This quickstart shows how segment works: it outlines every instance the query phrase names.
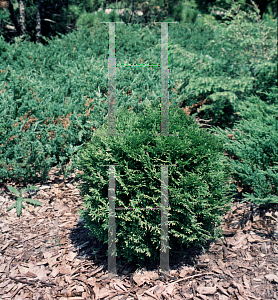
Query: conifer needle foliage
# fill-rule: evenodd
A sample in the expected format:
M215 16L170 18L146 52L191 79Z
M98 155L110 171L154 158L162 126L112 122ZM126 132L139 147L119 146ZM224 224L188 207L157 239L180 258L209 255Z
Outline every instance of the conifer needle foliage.
M201 102L205 103L195 114L224 130L226 151L238 156L238 160L230 162L233 167L233 177L249 189L247 199L257 203L268 203L276 201L277 193L277 86L277 20L268 16L261 20L258 10L253 3L248 12L242 11L239 1L229 1L233 6L222 14L222 22L219 22L212 16L190 14L187 6L184 16L184 22L169 25L169 67L170 71L169 92L171 105L182 103L184 108ZM49 170L55 166L63 172L65 177L76 170L76 162L83 147L92 138L94 131L103 125L108 111L108 99L107 62L109 54L108 24L98 24L102 16L97 14L94 19L89 15L82 16L85 20L75 31L48 41L48 45L29 43L17 37L14 44L7 44L0 35L0 183L10 179L32 184L39 182L43 183L49 179ZM141 24L128 24L116 23L116 53L118 65L116 82L117 94L117 107L124 107L139 112L146 100L155 101L160 96L161 30L160 25L141 28ZM235 140L227 140L227 128L237 132ZM152 67L121 67L125 64L132 64ZM213 13L220 13L217 7Z
M207 240L217 238L221 234L219 225L225 212L229 210L231 188L228 184L229 180L229 167L223 152L223 146L216 136L203 130L178 107L170 109L170 134L178 134L178 136L153 136L160 132L160 114L159 103L146 105L145 113L136 114L123 109L117 111L117 134L125 134L125 136L100 136L107 133L107 126L104 126L96 132L91 142L87 144L80 154L78 161L78 169L84 172L77 177L82 180L80 188L84 201L84 209L79 212L85 221L85 227L90 228L90 234L106 244L108 240L109 204L108 197L109 167L100 165L122 165L116 167L116 195L115 208L124 208L116 211L116 248L126 261L136 261L140 264L145 258L155 259L159 257L160 235L160 210L144 209L148 207L155 208L161 208L161 170L159 165L177 165L168 167L169 188L169 227L170 249L180 246L202 246Z

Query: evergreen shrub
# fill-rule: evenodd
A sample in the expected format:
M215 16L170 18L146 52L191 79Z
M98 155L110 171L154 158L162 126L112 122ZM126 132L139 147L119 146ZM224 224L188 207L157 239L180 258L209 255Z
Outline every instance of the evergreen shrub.
M175 38L176 45L170 43L169 61L173 68L179 68L179 72L175 72L175 80L181 78L183 82L179 88L179 93L185 95L182 106L189 106L202 100L206 99L210 100L198 112L203 119L210 120L210 125L221 126L222 128L231 127L238 118L236 114L240 112L239 108L240 102L245 102L247 97L254 95L260 97L264 102L268 98L268 104L277 104L277 94L273 94L277 86L277 20L261 20L259 10L253 1L248 14L242 10L242 3L233 2L229 10L214 7L212 14L217 15L219 11L223 13L221 23L205 18L200 17L196 24L187 24L185 31L182 27L170 33L171 38ZM189 98L190 94L195 96Z
M95 237L103 243L108 243L109 201L108 202L109 167L100 165L124 165L115 167L116 181L116 193L115 208L121 207L126 209L115 211L116 229L116 251L128 262L133 261L142 264L148 257L152 260L159 258L160 244L160 209L139 209L148 207L155 208L161 208L161 167L156 165L178 165L168 167L169 210L168 219L169 245L171 250L184 246L201 246L210 239L218 238L221 234L220 226L223 214L230 209L230 203L231 187L228 183L230 170L223 152L223 146L216 136L205 131L189 116L178 107L169 109L169 134L178 134L178 136L152 136L160 132L161 113L158 104L145 104L146 108L143 112L136 114L123 108L117 110L117 134L125 134L125 136L101 136L109 133L106 124L96 131L91 141L87 143L80 153L77 163L78 168L81 172L77 177L82 180L79 187L84 200L83 207L79 212L85 221L85 227L90 230L90 235Z
M218 134L219 138L223 138L223 143L225 150L235 159L230 159L230 163L232 170L232 178L240 183L245 189L251 191L251 193L243 193L244 201L250 201L258 205L264 205L268 206L274 203L278 203L278 112L278 107L274 105L269 105L258 97L252 96L244 103L240 105L242 120L236 122L234 130L228 129L224 130L218 127L212 127L212 130ZM235 137L231 140L227 137L230 133Z

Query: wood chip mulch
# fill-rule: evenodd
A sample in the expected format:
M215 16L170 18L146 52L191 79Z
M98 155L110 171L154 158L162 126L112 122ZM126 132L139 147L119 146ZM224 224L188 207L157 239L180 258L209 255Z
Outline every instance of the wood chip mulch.
M36 199L42 202L42 206L35 207L26 203L21 215L17 217L16 210L6 211L15 201L5 184L1 186L0 195L1 208L0 239L0 299L62 299L115 299L157 300L162 299L213 299L224 300L233 299L237 300L254 299L259 300L278 299L278 205L274 204L267 209L241 201L240 197L235 197L231 212L225 215L225 221L222 226L224 237L217 241L210 241L205 247L206 251L196 248L186 249L184 259L179 251L173 251L175 257L170 259L170 275L159 272L159 262L146 265L146 269L137 270L133 265L124 264L121 257L117 258L117 277L108 278L107 255L107 247L88 235L88 229L84 228L83 220L79 218L78 209L82 207L82 201L74 174L65 180L62 176L55 175L55 166L50 173L50 180L43 185L37 184L40 190L30 195L26 192L25 197ZM21 189L22 185L10 182L9 184Z

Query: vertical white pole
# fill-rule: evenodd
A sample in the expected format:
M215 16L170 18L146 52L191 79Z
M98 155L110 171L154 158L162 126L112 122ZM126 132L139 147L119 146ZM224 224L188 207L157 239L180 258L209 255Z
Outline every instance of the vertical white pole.
M167 104L167 99L169 99L168 86L168 79L169 75L168 64L168 23L178 23L176 22L162 22L161 25L161 133L158 135L169 136L169 101ZM109 70L108 97L109 101L108 106L108 136L114 136L118 135L116 132L116 90L115 85L116 69L115 46L115 23L124 23L122 22L100 22L103 23L109 23L109 51L108 66ZM161 238L160 261L160 267L164 272L169 272L169 254L168 231L168 179L168 165L161 165ZM115 192L115 165L109 165L109 187L108 191L109 205L109 221L108 244L108 270L110 278L116 274L116 244L115 207L115 201L116 197Z

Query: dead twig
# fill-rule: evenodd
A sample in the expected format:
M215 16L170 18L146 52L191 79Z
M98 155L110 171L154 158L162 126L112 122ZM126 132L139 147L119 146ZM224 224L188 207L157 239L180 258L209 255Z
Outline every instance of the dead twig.
M38 280L38 279L34 281L29 281L21 279L18 279L11 276L9 276L9 278L15 281L20 282L26 284L36 285L36 283L40 283L47 286L55 286L55 284L53 283L49 283Z

